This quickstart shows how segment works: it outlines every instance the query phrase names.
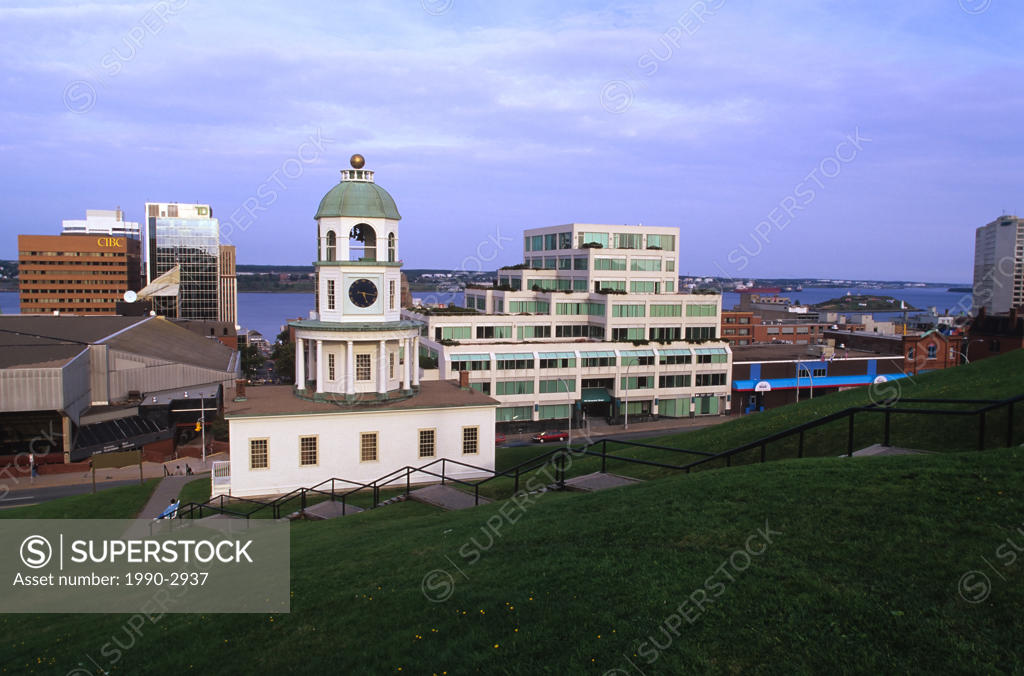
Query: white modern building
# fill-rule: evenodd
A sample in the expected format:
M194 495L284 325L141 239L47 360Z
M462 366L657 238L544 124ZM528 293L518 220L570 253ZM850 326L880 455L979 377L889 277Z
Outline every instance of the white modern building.
M730 407L731 351L719 337L721 295L679 293L677 271L680 240L679 228L661 227L570 224L524 231L524 263L500 269L494 287L467 287L464 308L410 308L404 316L424 323L420 347L425 357L436 363L442 380L467 371L471 387L500 401L497 417L499 431L536 430L544 426L565 429L571 416L574 427L595 416L626 424L630 417L684 417L725 414Z
M456 462L446 464L446 476L467 477L487 476L494 467L495 400L477 390L441 379L421 383L419 361L420 324L400 318L401 270L399 224L401 218L392 197L374 182L374 172L364 169L364 158L355 154L341 181L322 199L317 214L316 308L307 320L291 322L295 337L296 387L251 387L244 401L229 402L226 415L230 429L230 478L223 490L237 496L273 495L315 485L332 477L365 484L406 466L419 467L443 458ZM426 474L414 476L413 481L434 481Z
M125 221L122 210L118 208L114 210L86 210L86 216L85 220L67 219L62 221L62 234L108 235L115 237L124 237L136 240L140 239L140 224L136 222Z
M994 221L976 230L972 312L976 314L983 307L988 314L1008 312L1011 308L1024 306L1024 220L1011 215L1003 215Z

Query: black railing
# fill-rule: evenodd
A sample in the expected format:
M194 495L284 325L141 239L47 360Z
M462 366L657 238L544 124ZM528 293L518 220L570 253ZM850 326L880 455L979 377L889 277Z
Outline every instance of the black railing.
M310 494L342 504L342 515L346 515L350 496L363 491L372 491L372 509L380 506L381 489L404 479L403 495L409 496L416 475L438 478L442 486L449 482L471 488L475 504L479 504L481 486L499 478L513 478L513 494L520 493L521 478L554 461L553 483L560 488L565 487L567 457L571 453L600 459L601 472L606 472L608 460L681 471L689 473L696 467L722 459L728 468L739 454L758 449L758 462L768 462L768 445L797 436L797 458L805 458L805 438L808 431L842 420L847 419L845 456L853 456L858 420L883 415L881 443L887 447L891 442L891 422L894 415L957 416L977 418L977 451L986 448L987 418L989 413L1006 408L1005 446L1012 446L1014 441L1014 406L1024 400L1023 394L1002 400L909 398L898 400L902 404L938 404L979 405L971 409L909 408L874 404L849 408L785 429L721 452L700 451L612 438L606 438L575 448L569 445L549 450L509 468L499 471L446 458L439 458L419 467L407 466L396 469L368 483L364 483L333 477L311 487L296 489L271 501L266 501L221 495L204 503L189 503L179 508L176 518L202 518L204 511L248 519L264 510L269 510L273 518L280 518L283 506L297 499L300 513L308 507ZM701 456L698 460L680 465L608 453L608 443L631 448ZM471 481L452 476L449 464L491 475L477 481ZM225 508L225 501L258 505L248 512ZM339 493L338 483L350 487ZM598 444L602 447L600 452L591 449ZM430 469L440 464L440 472Z
M815 420L804 423L691 463L683 468L689 473L693 468L711 461L725 459L728 467L736 455L755 448L760 448L760 462L767 461L767 444L798 435L798 457L804 457L804 436L806 431L844 418L848 419L846 448L844 455L853 456L857 417L883 415L883 433L880 442L886 446L891 445L891 420L894 415L957 416L977 416L977 451L983 451L986 446L986 418L989 413L1005 408L1007 412L1007 420L1005 432L1005 446L1012 446L1014 441L1014 405L1024 400L1024 394L1009 398L1000 400L985 400L903 399L900 403L929 403L982 404L974 409L939 409L909 408L875 405L852 407Z

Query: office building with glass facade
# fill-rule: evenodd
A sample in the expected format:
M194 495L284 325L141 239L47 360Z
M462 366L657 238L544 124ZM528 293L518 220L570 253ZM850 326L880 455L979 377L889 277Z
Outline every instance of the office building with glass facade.
M147 233L145 244L147 253L147 284L177 266L180 274L176 313L177 318L193 320L221 320L220 290L221 286L220 264L221 260L219 221L213 217L209 205L162 203L146 203Z
M497 416L499 430L514 432L550 427L565 428L572 417L574 427L595 416L620 423L628 417L674 417L725 414L730 406L731 350L719 336L721 295L678 293L679 228L570 224L529 230L524 233L524 263L499 269L494 286L466 288L464 308L406 308L404 317L422 322L421 352L428 364L436 360L441 380L466 370L472 387L500 401Z

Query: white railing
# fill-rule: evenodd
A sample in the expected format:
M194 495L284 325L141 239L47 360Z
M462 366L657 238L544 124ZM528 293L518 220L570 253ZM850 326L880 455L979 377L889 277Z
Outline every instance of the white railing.
M230 495L230 461L217 461L212 463L211 480L211 498L223 494Z

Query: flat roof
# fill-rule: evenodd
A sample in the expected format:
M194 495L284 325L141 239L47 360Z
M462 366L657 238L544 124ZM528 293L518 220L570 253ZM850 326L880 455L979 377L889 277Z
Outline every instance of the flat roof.
M868 337L889 340L902 341L904 335L894 334L887 334L863 331L855 331L840 329L826 329L823 333L830 334L835 334L854 337ZM916 331L908 335L912 337L922 335Z
M295 396L292 386L255 386L246 388L246 401L225 401L225 418L242 418L277 415L324 414L411 410L427 408L448 408L486 406L498 406L498 401L473 389L464 390L453 381L425 381L420 384L420 391L413 396L379 401L371 400L365 403L348 404L342 402L312 401Z
M822 359L819 353L808 350L808 345L784 344L758 344L754 345L731 345L733 363L782 361L813 361ZM891 355L862 350L836 348L836 359L845 358L864 358L903 359L903 355Z

